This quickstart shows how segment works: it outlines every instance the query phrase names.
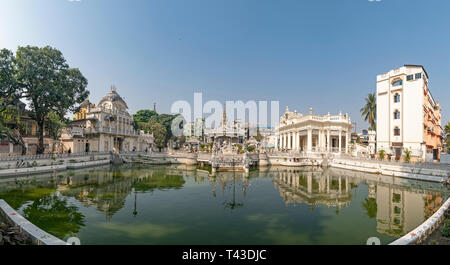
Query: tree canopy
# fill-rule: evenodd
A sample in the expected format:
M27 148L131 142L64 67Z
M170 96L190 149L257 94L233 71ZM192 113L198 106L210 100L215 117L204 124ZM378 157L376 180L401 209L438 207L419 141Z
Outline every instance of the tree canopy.
M365 99L366 105L365 103L364 107L360 109L361 114L365 121L367 121L370 125L370 130L375 130L376 128L376 97L375 93L370 93Z
M152 110L140 110L133 116L136 129L143 130L148 133L153 133L155 138L155 142L159 148L165 147L167 143L173 136L171 129L172 121L179 115L165 114L159 114Z
M37 122L39 130L39 139L37 153L44 153L44 147L43 140L44 138L44 125L50 113L54 113L62 120L67 111L75 112L76 106L88 97L89 93L86 89L87 85L87 80L77 68L70 68L62 54L59 50L48 46L41 48L32 46L18 47L15 58L12 56L12 52L2 49L0 63L0 72L2 88L2 92L14 91L7 94L26 99L29 103L30 113L31 118Z

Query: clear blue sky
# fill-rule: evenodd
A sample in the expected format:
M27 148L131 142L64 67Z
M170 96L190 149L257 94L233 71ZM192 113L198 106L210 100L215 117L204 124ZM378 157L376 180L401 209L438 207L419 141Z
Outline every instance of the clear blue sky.
M134 0L130 1L96 0L0 0L0 47L15 50L20 45L52 46L61 50L72 67L78 67L89 80L90 99L96 104L113 83L128 103L131 114L140 109L153 108L153 102L157 102L157 112L169 112L171 104L178 99L193 101L193 92L203 92L205 100L279 100L281 111L287 106L305 114L311 106L319 114L346 112L357 122L358 131L367 126L360 117L359 110L363 104L363 98L370 92L374 92L376 75L406 64L423 64L430 75L430 88L434 97L443 104L443 124L450 120L450 0L383 0L379 2L364 0L193 0Z

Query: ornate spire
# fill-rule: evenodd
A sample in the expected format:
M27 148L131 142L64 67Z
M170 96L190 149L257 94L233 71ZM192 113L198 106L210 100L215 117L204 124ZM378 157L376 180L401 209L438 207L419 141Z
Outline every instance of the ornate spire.
M226 107L226 103L224 103L224 108L223 112L222 121L223 128L225 128L227 123Z

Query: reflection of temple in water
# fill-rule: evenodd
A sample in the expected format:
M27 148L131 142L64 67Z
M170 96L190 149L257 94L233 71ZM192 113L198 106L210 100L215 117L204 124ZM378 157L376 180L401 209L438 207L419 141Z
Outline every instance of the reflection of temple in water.
M143 170L135 167L128 168L124 166L119 170L92 170L88 172L81 172L80 174L70 175L60 180L58 185L58 189L62 195L74 197L87 207L94 207L105 214L107 218L111 218L115 213L124 207L126 199L136 188L136 185L142 183L149 182L153 185L150 187L163 188L165 183L158 185L161 180L160 177L170 176L166 170L162 169ZM133 211L133 215L136 215L136 207ZM137 200L137 195L135 194L134 199Z
M286 204L298 204L305 203L310 205L311 209L316 205L325 205L329 207L339 207L348 206L351 200L351 195L350 191L356 181L352 183L348 176L333 176L328 170L322 171L318 171L311 168L305 168L301 170L284 170L273 173L274 186L279 190L281 196Z

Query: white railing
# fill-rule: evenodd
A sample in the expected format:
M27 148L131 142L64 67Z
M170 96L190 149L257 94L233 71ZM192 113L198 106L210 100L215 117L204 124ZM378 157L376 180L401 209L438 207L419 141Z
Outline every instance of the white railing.
M96 155L107 155L111 153L109 152L82 152L78 153L74 153L68 154L69 153L59 154L48 154L26 155L15 155L0 157L0 161L19 161L23 160L26 161L33 160L52 159L65 158L74 157L78 157Z
M116 128L104 127L96 127L92 128L88 128L84 129L84 134L99 133L115 134L133 136L138 136L140 135L138 132L130 130L117 130Z

